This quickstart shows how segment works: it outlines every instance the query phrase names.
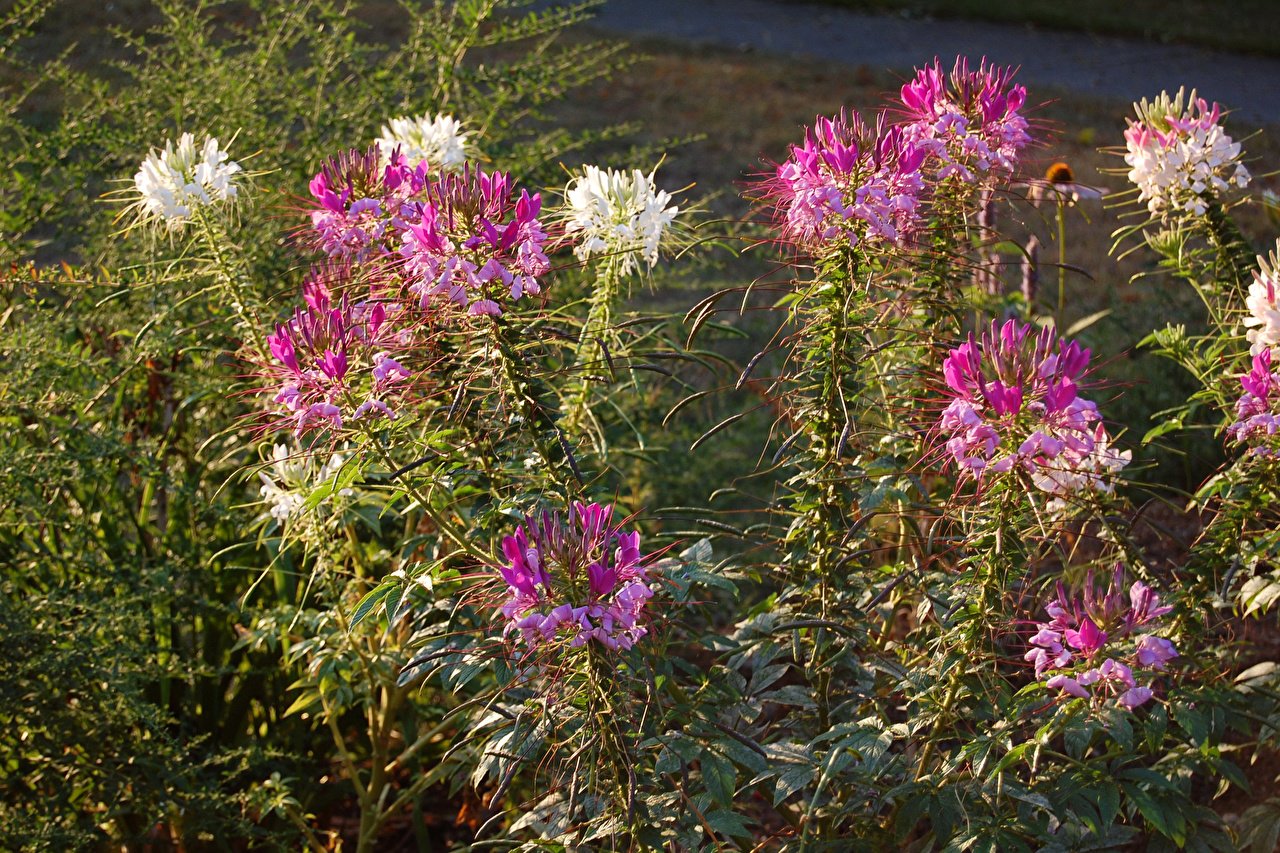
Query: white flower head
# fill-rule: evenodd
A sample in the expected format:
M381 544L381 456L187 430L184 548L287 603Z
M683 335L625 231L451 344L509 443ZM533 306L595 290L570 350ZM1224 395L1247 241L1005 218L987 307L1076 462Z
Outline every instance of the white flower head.
M307 455L293 455L286 444L274 444L272 453L271 476L265 471L258 473L262 484L260 493L272 518L282 524L301 513L312 491L320 484L335 477L346 462L346 457L339 453L333 453L325 464L317 465L315 458ZM347 487L338 491L338 496L345 498L352 496L353 491Z
M622 276L631 273L643 261L651 269L658 261L660 250L670 237L680 208L669 204L673 199L670 192L657 190L653 171L646 175L638 169L628 172L587 165L582 174L574 176L566 188L564 215L566 235L579 234L574 250L577 257L584 261L596 255L610 255Z
M396 149L413 167L425 161L433 168L443 171L455 171L476 154L474 147L468 138L471 134L463 129L462 123L450 115L438 114L415 117L402 117L391 119L382 129L380 137L375 141L384 158L390 158Z
M233 201L238 193L235 176L242 171L240 165L230 159L214 137L207 137L198 148L192 133L182 133L176 145L167 139L163 150L153 149L144 159L134 178L134 184L138 194L135 204L143 220L161 223L170 230L180 230L198 208Z
M1249 312L1243 323L1248 328L1246 334L1251 346L1250 354L1255 356L1266 350L1270 350L1273 357L1280 356L1280 239L1268 257L1257 256L1259 269L1255 271L1246 299L1246 306Z
M1139 200L1145 203L1152 214L1164 216L1179 212L1199 216L1206 212L1210 203L1233 186L1239 188L1246 187L1252 177L1240 161L1241 146L1225 133L1220 123L1221 107L1197 98L1194 90L1187 97L1181 88L1174 98L1163 92L1154 102L1143 101L1135 106L1139 120L1130 122L1125 134L1127 152L1124 159L1130 167L1128 178L1139 189Z
M1087 453L1066 453L1052 465L1037 467L1032 473L1032 480L1037 488L1051 496L1047 508L1051 514L1058 516L1067 514L1071 496L1085 493L1108 494L1113 493L1116 475L1131 463L1132 451L1117 451L1103 425L1099 422L1094 429L1092 445Z

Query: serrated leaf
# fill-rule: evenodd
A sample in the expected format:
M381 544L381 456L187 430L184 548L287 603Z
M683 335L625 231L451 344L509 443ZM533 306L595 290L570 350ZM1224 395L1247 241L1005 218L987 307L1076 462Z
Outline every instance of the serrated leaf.
M736 773L732 763L708 749L704 749L701 754L700 763L704 784L712 797L718 804L727 807L732 805L736 788Z
M815 775L815 767L807 766L791 766L781 772L775 782L774 805L777 806L790 796L812 782Z

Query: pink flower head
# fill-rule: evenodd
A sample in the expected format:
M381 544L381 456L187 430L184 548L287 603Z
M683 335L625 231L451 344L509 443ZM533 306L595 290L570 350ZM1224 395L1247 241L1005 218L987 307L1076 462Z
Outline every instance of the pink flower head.
M919 172L924 154L905 139L900 128L889 126L881 114L871 129L855 114L841 113L833 118L819 117L812 128L807 129L803 144L790 146L790 155L762 184L764 197L772 202L782 237L814 250L836 245L862 246L902 243L916 227L918 202L925 186Z
M427 167L410 168L401 156L385 162L378 147L374 146L366 151L350 150L327 160L308 186L317 205L310 212L314 245L331 257L349 258L358 261L389 251L391 239L402 225L408 199L423 188Z
M547 235L540 223L541 197L522 190L517 198L506 172L487 173L467 164L461 173L440 174L426 181L420 201L411 204L413 214L401 232L400 255L421 309L433 304L453 304L474 314L497 316L502 314L502 305L541 291L540 279L551 269L545 250Z
M1140 665L1154 669L1163 671L1169 661L1179 656L1174 644L1167 639L1150 635L1144 635L1138 640L1137 657Z
M1271 370L1272 356L1270 349L1263 349L1253 356L1251 371L1239 379L1244 392L1236 402L1237 420L1227 428L1227 433L1233 441L1251 445L1251 453L1264 456L1276 456L1276 451L1271 440L1280 430L1280 372Z
M944 72L939 60L917 71L915 78L905 84L900 91L900 105L906 116L904 130L905 138L928 154L931 168L940 180L954 179L967 184L976 184L992 171L1010 175L1016 168L1020 151L1031 142L1027 120L1020 114L1026 99L1025 87L1011 83L1015 70L988 65L985 57L976 68L971 68L968 58L958 57L949 76Z
M369 416L395 417L386 401L403 397L412 375L391 353L404 348L405 333L387 322L388 316L401 312L397 305L368 301L353 302L347 293L334 300L332 292L351 271L343 266L313 269L304 286L304 305L295 309L293 316L268 335L269 356L259 368L272 400L277 425L289 427L298 435L314 429L340 430L348 422Z
M1070 695L1079 698L1088 699L1090 696L1089 692L1075 679L1062 674L1058 674L1050 678L1046 681L1046 685L1051 689L1060 690Z
M1172 641L1149 633L1134 638L1135 628L1149 626L1173 608L1160 605L1158 596L1146 585L1136 581L1125 594L1123 566L1117 565L1106 589L1095 584L1092 572L1086 579L1082 595L1070 596L1062 583L1058 582L1055 597L1045 604L1050 620L1036 625L1036 632L1029 638L1025 659L1034 663L1037 679L1053 670L1053 674L1045 681L1047 687L1098 702L1111 696L1123 707L1134 709L1152 697L1151 687L1137 684L1135 670L1165 671L1167 663L1179 655ZM1088 666L1082 671L1063 672L1072 666Z
M612 524L612 505L574 503L568 523L548 511L529 519L501 543L507 563L498 569L508 587L508 597L499 610L509 620L505 633L519 632L528 652L560 636L575 648L593 640L610 649L628 649L648 631L639 621L652 592L639 548L639 532L627 532Z
M1088 365L1090 350L1057 338L1051 327L1035 332L1034 327L1011 320L1001 325L994 323L978 338L973 337L950 352L943 365L944 392L951 400L941 415L938 430L948 438L946 446L962 473L1003 472L1017 464L1027 470L1082 464L1095 447L1099 417L1094 404L1078 396L1079 384Z

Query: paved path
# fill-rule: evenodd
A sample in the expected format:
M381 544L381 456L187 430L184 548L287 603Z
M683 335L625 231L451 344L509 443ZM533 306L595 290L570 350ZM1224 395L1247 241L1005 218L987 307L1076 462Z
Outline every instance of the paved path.
M759 0L607 0L594 22L598 27L628 37L653 37L733 48L753 49L805 59L904 72L938 55L946 64L959 53L975 58L986 55L1001 64L1020 66L1019 80L1030 87L1049 87L1128 103L1184 84L1234 110L1237 117L1251 123L1280 124L1280 59L1247 57L1179 45L1162 45L1124 39L1032 30L1021 26L958 21L924 21L863 14L827 7Z

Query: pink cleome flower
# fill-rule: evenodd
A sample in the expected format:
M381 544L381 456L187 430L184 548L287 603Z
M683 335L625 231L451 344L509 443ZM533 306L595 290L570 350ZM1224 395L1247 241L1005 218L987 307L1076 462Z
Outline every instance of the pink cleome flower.
M427 165L411 167L406 159L397 153L387 162L376 145L366 151L351 150L330 158L308 185L317 206L310 212L313 233L310 238L317 248L330 257L346 258L359 262L392 250L401 230L414 215L408 201L423 190L427 180Z
M626 532L611 524L612 505L574 503L569 523L548 512L527 519L512 536L505 537L501 546L508 563L498 568L508 587L508 598L499 609L509 622L504 633L518 632L529 652L560 637L568 638L570 647L580 647L593 640L610 649L628 649L648 631L639 621L648 600L652 596L639 548L639 532Z
M1117 563L1108 589L1102 591L1095 585L1092 573L1087 576L1082 597L1069 597L1063 584L1058 583L1055 597L1046 604L1049 621L1037 625L1024 658L1034 664L1036 678L1042 678L1045 673L1075 667L1072 672L1055 672L1046 681L1046 686L1077 698L1103 700L1107 695L1114 696L1119 704L1131 710L1145 703L1153 694L1151 687L1137 684L1134 669L1165 670L1167 663L1178 656L1177 648L1167 639L1150 633L1154 623L1174 608L1160 605L1159 596L1141 581L1133 582L1125 596L1123 567ZM1146 633L1133 637L1140 628ZM1116 647L1125 640L1124 649Z
M1271 366L1272 354L1270 349L1263 349L1253 357L1251 371L1240 379L1244 392L1236 403L1237 420L1227 428L1227 433L1235 442L1251 444L1250 454L1262 456L1273 456L1280 455L1274 447L1268 446L1268 441L1280 431L1280 413L1276 413L1280 405L1280 371L1273 372Z
M315 269L304 284L305 307L296 308L293 316L267 337L271 356L259 370L270 386L280 426L290 426L296 435L319 429L340 430L348 422L366 417L397 417L390 403L402 397L412 378L402 353L412 341L412 334L391 321L403 309L398 304L367 300L354 302L345 294L335 301L331 286L342 283L350 271L346 266Z
M1018 466L1030 472L1095 468L1092 454L1098 442L1100 418L1095 404L1078 396L1079 383L1088 365L1090 352L1075 343L1058 339L1051 327L1034 334L1034 327L1011 320L998 327L995 321L977 340L971 333L967 342L950 352L943 365L947 396L951 398L938 423L939 431L948 437L946 448L963 474L1004 473Z
M958 57L950 74L944 72L939 60L917 71L915 78L904 85L900 93L900 103L906 115L904 138L928 154L939 180L954 179L967 184L979 183L989 173L1011 174L1016 168L1021 150L1032 142L1026 118L1020 112L1026 101L1026 88L1010 83L1015 70L988 65L985 59L972 69L967 58Z
M861 246L902 242L916 226L917 208L925 185L919 173L924 153L906 141L900 128L887 126L882 114L871 129L856 115L842 113L832 118L819 117L800 145L791 145L790 155L762 185L763 197L773 203L782 236L812 250L838 245Z
M477 315L502 315L502 304L541 292L540 278L551 269L545 250L547 235L540 223L541 197L522 190L517 198L506 172L487 172L466 166L461 173L436 176L426 182L420 200L411 204L412 215L402 231L399 252L404 260L404 270L412 281L410 288L424 310L437 297Z

